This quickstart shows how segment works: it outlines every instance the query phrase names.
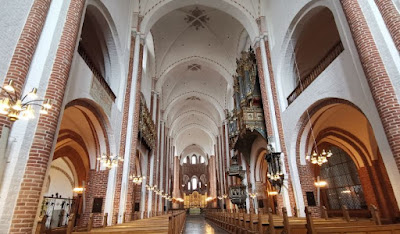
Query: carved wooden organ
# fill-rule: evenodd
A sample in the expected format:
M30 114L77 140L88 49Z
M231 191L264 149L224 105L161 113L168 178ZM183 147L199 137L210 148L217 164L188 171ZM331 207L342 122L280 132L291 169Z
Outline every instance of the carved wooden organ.
M249 51L243 52L241 58L237 62L236 74L234 77L234 92L233 96L235 105L233 111L230 113L226 113L227 115L230 148L236 151L232 159L228 174L230 176L238 177L242 182L245 172L239 164L237 159L241 155L248 159L250 156L252 144L257 137L261 135L262 137L267 138L261 94L257 69L256 57L253 50L250 47ZM246 186L241 183L229 187L229 198L231 199L232 203L242 207L245 203L247 195L246 190Z
M154 149L156 140L157 138L157 134L155 129L155 125L153 121L150 113L148 109L144 98L142 94L140 102L139 130L139 140L143 139L147 146L152 150Z

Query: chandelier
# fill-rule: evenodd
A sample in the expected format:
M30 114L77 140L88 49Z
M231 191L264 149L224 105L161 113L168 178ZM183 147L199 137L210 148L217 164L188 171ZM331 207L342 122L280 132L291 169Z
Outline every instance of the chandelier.
M333 155L331 151L326 152L324 148L322 151L322 153L318 154L315 150L311 155L307 155L306 158L306 160L311 162L313 164L318 164L320 166L325 163L328 162L328 158L329 158Z
M333 155L331 151L326 152L324 148L321 154L319 154L314 150L312 154L310 155L306 155L306 160L311 162L312 164L316 164L320 166L323 164L328 162L328 158L329 158ZM314 133L313 128L311 121L310 114L308 109L306 109L307 116L311 134L313 140L314 148L317 149L317 145L316 140ZM300 74L296 60L294 60L295 69L296 69L297 76L299 79L299 84L301 88L301 92L305 91L304 90L304 86L300 77ZM295 58L296 56L293 46L292 44L292 49L294 53Z
M123 159L124 158L119 158L119 156L118 155L112 156L114 155L108 155L104 153L104 154L97 158L97 160L101 162L103 166L109 169L113 168L118 166L118 162L121 161L122 163Z
M157 187L157 185L152 186L148 185L146 185L147 190L152 191L154 191Z
M248 193L250 197L254 199L255 198L257 197L257 193Z
M281 165L280 158L281 152L271 152L265 156L265 158L268 164L268 170L267 177L272 186L274 187L280 192L282 185L283 187L284 175L281 169Z
M137 185L140 185L145 178L145 176L135 175L130 175L130 181L131 179L133 183Z
M52 105L50 99L37 100L37 88L33 88L32 91L22 97L18 94L13 86L13 82L11 79L8 84L0 88L6 94L4 98L0 99L0 114L7 116L11 121L15 121L19 119L31 119L35 117L35 112L32 106L41 106L40 114L48 114L48 110L51 109ZM39 103L43 102L43 104Z

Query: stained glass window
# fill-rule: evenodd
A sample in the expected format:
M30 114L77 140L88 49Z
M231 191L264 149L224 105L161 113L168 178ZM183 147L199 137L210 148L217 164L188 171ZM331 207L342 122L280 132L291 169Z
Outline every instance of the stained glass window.
M364 197L363 191L356 166L353 161L347 153L338 147L332 145L329 149L332 151L333 155L328 161L328 163L322 165L320 173L321 179L327 181L327 187L322 190L325 194L329 204L325 204L332 210L336 210L341 209L342 205L346 205L348 209L367 209L367 206Z

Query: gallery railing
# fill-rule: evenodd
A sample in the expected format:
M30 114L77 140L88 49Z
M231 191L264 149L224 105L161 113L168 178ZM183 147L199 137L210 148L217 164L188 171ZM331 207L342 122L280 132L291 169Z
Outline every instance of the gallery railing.
M342 42L341 41L335 45L327 54L314 68L307 76L301 79L301 84L299 84L287 98L288 104L289 105L311 84L338 56L339 56L344 49Z

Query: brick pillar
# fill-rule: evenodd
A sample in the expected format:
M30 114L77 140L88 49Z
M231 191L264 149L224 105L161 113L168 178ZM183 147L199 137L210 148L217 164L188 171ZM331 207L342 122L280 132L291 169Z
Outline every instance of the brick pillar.
M136 163L136 150L138 137L139 127L140 106L141 94L142 67L143 57L143 47L144 46L140 45L139 59L139 63L137 76L136 89L135 107L133 121L133 130L131 148L130 163L129 168L132 175L135 171ZM136 200L133 195L133 190L134 184L129 180L128 186L127 193L128 191L127 198L126 209L125 211L128 216L126 220L129 221L132 213L132 205Z
M376 199L378 202L378 207L380 210L382 217L390 219L393 222L397 222L400 218L400 213L394 193L393 189L390 182L386 169L381 156L377 160L372 161L371 172L371 176L373 179L374 187L374 191L376 195Z
M30 11L23 29L17 44L9 67L3 84L7 84L12 79L16 93L21 93L24 84L31 64L32 59L38 43L48 12L50 6L51 0L35 0ZM2 132L3 127L5 126L10 128L11 122L5 117L0 115L0 126L4 126L0 128L0 137Z
M99 171L93 170L89 170L88 181L86 188L85 195L85 210L80 221L79 226L86 226L89 220L90 214L92 211L94 198L103 198L102 210L101 213L94 213L93 217L94 219L93 227L101 227L103 224L103 216L107 190L109 170L103 170Z
M341 0L341 3L348 22L357 49L360 57L361 63L380 117L390 146L398 168L400 171L400 115L395 113L400 113L400 105L398 100L392 83L388 75L373 38L359 4L358 1L350 0Z
M16 204L10 229L11 233L30 233L35 225L35 218L38 212L42 189L49 161L51 161L51 157L55 143L57 134L56 130L59 121L62 105L65 90L70 71L83 12L85 0L72 0L68 9L67 16L53 66L45 96L53 101L53 107L48 115L40 115L34 138L29 154L27 163Z
M285 155L283 163L285 167L286 171L285 178L288 182L288 189L290 204L293 212L294 207L296 207L293 188L291 178L289 167L288 156L286 149L281 118L281 113L278 101L273 69L272 68L272 63L269 45L268 41L265 41L266 54L267 60L267 65L269 73L273 100L276 119L278 131L279 137L282 153ZM270 116L271 116L266 86L264 78L264 72L262 64L262 59L261 48L257 46L256 51L256 57L258 68L260 85L263 107L266 124L267 133L269 134L273 133L272 122ZM283 205L283 199L282 195L277 197L278 203L278 207L279 213ZM260 40L260 43L264 43L264 40Z
M397 49L400 51L400 15L393 2L393 0L375 0L376 5L377 5L379 10L392 37Z
M134 58L135 42L135 37L131 35L130 56L128 71L127 84L125 93L124 104L122 124L121 133L120 144L120 148L119 155L124 155L125 153L126 138L127 132L127 128L129 108L129 104L131 92L132 79L133 67ZM123 166L123 162L119 161L118 163L117 172L116 184L115 189L113 209L112 223L115 223L116 216L115 214L119 212L120 195L121 189L122 180Z

